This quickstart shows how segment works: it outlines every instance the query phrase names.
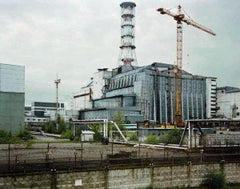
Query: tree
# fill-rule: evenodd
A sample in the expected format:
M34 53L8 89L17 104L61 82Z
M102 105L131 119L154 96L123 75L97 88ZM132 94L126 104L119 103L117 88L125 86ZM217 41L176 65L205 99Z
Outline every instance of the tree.
M91 128L94 133L93 138L94 141L97 142L101 142L102 138L101 129L102 125L100 124L95 124L91 125Z
M118 126L121 131L123 131L125 129L124 126L125 121L124 120L124 116L120 109L118 109L118 111L114 114L113 119L113 120ZM118 132L114 132L118 130L114 127L116 126L111 125L111 126L113 133L113 137L120 137L120 133Z
M117 124L121 131L122 130L124 129L125 120L124 122L124 116L121 110L119 108L118 111L114 114L113 119L113 121Z
M60 133L60 134L66 131L67 128L66 125L64 118L62 118L59 114L57 119L58 129L58 133Z

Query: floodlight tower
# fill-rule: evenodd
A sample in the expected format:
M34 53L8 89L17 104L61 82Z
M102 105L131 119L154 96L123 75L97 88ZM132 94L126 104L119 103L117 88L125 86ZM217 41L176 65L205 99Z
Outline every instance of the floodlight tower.
M57 78L54 82L55 82L56 86L56 117L55 118L57 122L58 114L58 110L59 106L58 99L58 85L59 85L61 80Z
M132 2L124 2L120 4L121 10L121 41L120 52L119 65L137 65L137 63L135 51L135 11L136 4Z

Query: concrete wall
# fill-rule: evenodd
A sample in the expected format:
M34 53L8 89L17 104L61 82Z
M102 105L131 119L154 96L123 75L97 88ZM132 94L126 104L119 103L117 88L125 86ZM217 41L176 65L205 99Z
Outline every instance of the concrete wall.
M0 63L0 129L2 129L13 132L17 132L20 128L20 126L24 126L24 113L25 85L25 68L24 66L5 64Z
M185 187L198 187L202 182L206 175L212 172L221 171L225 174L228 183L240 183L240 163L205 163L203 164L187 164L183 165L161 166L156 167L152 166L141 168L118 169L97 171L79 172L54 173L24 176L4 177L0 177L0 189L27 188L45 188L43 189L52 188L72 188L91 189L95 188L100 189L136 189L152 187L158 189L164 188Z
M7 131L11 131L13 133L18 132L24 125L24 93L3 92L0 92L0 129L3 129Z
M16 65L4 64L0 63L0 91L3 92L9 92L20 93L24 93L25 91L25 67L23 66Z
M240 117L240 91L228 92L227 92L224 90L219 90L217 93L218 105L219 109L218 109L217 113L219 116L223 116L227 118L235 118L239 119Z

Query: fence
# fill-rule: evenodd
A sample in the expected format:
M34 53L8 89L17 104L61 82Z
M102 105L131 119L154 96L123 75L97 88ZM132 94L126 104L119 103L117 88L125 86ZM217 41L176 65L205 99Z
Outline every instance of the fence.
M132 167L161 166L174 165L178 164L206 162L218 162L222 161L231 162L240 162L240 152L232 153L226 153L222 152L221 154L213 154L205 152L192 154L177 152L172 153L161 150L157 150L134 148L131 146L118 145L82 144L73 143L69 144L37 144L30 147L26 147L22 145L0 145L0 174L3 175L24 174L36 172L45 172L66 171L100 170L109 169Z

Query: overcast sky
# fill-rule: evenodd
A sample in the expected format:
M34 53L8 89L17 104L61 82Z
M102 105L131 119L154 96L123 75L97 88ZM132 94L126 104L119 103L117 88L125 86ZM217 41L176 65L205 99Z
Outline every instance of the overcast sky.
M54 81L58 75L61 80L59 87L59 98L63 101L69 101L74 93L75 95L83 85L88 82L93 73L99 68L107 68L112 69L118 65L120 38L120 8L119 4L124 1L116 0L0 0L0 62L8 64L25 65L25 91L26 105L34 101L55 101L55 86ZM154 62L162 62L173 64L176 60L176 22L169 16L159 14L155 9L162 7L171 9L181 4L186 13L195 21L213 30L217 35L213 36L184 23L183 40L183 69L197 75L217 77L218 86L230 85L236 87L240 87L240 12L240 1L235 0L136 0L136 16L135 41L138 66L148 65Z

